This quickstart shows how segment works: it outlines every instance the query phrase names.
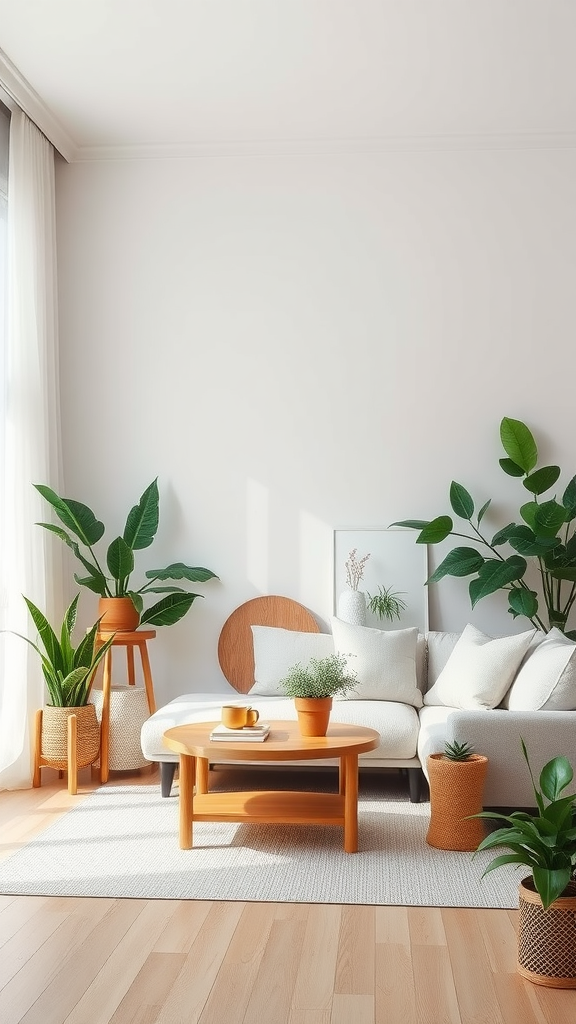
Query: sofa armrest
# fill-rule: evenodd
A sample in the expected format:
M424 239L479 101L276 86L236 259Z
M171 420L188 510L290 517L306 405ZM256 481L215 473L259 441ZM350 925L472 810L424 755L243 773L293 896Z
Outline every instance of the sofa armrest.
M489 759L484 801L486 807L532 807L536 804L529 771L522 752L521 739L525 741L534 777L537 781L543 766L555 756L562 755L567 757L576 773L576 711L555 711L517 712L496 709L484 712L455 710L446 719L446 740L470 743L477 753L485 754Z

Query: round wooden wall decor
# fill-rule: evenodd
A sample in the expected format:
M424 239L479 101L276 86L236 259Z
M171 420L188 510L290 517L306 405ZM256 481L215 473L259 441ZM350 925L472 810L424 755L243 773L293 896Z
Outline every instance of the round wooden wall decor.
M234 610L223 625L218 642L218 658L223 674L234 689L241 693L247 693L254 683L254 662L252 625L268 626L306 632L320 633L319 626L311 613L302 605L291 599L279 596L264 596L250 600Z

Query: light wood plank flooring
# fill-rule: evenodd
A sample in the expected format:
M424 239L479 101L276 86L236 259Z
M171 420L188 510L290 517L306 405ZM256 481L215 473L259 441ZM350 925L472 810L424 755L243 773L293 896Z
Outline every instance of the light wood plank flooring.
M523 981L515 971L516 911L322 905L22 897L0 896L0 1024L253 1024L564 1024L576 1022L576 992L545 989ZM98 784L87 769L80 774L80 795L71 798L56 773L44 768L42 789L0 793L0 858L20 847ZM145 769L139 773L113 773L109 785L154 782L158 776Z

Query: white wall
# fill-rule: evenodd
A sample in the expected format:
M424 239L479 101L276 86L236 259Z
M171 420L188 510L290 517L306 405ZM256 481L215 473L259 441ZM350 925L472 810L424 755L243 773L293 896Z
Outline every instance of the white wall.
M447 511L450 480L463 482L479 501L495 499L485 525L491 532L517 516L522 487L499 470L499 423L504 414L526 420L537 436L544 461L558 461L565 483L576 470L574 395L574 307L576 256L576 153L572 151L492 151L130 161L59 166L58 207L63 426L66 493L91 505L109 526L108 540L121 531L128 509L157 474L161 493L161 526L155 547L136 556L143 571L176 559L207 566L220 574L180 624L160 631L151 651L158 698L223 684L215 650L221 625L237 605L258 594L281 593L304 602L325 626L332 611L332 530L336 527L380 527L402 518L428 518ZM489 598L470 612L466 581L445 580L431 590L430 628L459 629L469 620L496 634L526 628L524 619L513 623L499 597ZM91 594L81 598L92 616Z

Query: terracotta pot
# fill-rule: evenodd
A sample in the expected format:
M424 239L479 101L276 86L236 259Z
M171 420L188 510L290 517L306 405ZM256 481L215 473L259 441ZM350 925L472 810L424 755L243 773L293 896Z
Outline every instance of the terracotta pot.
M572 881L562 895L545 911L530 875L519 883L519 894L518 961L517 965L518 973L524 978L538 985L557 988L576 988L576 882Z
M317 737L326 735L332 706L332 697L325 698L295 698L294 701L298 716L299 729L302 736Z
M435 848L458 851L475 851L485 835L485 826L482 818L466 820L468 816L482 811L484 783L489 759L483 755L472 754L468 760L459 762L448 760L440 753L429 755L427 763L430 791L431 816L426 841Z
M131 632L137 629L141 618L130 597L120 597L106 598L100 597L98 615L101 620L99 630L104 633L121 632Z
M77 768L83 768L93 763L98 758L100 743L100 725L93 702L83 706L73 707L55 707L47 704L42 711L41 755L53 768L66 769L68 765L67 734L68 717L75 714L77 721Z

